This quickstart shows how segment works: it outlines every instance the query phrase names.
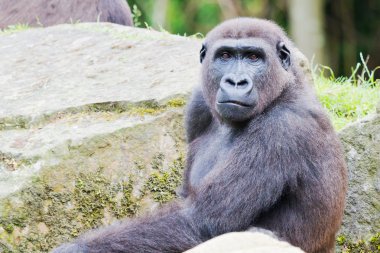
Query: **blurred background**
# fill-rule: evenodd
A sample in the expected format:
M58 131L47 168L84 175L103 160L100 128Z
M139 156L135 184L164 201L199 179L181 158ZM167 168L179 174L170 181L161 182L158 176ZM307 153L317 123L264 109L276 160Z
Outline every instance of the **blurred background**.
M246 16L271 19L282 26L301 50L314 64L319 63L330 67L334 72L336 76L344 75L349 77L354 72L358 62L366 62L369 69L373 70L380 65L380 0L127 0L134 15L135 25L142 27L150 26L158 30L162 29L171 33L183 35L205 34L221 21L238 16ZM376 77L380 79L380 69L374 73ZM362 52L362 59L359 58Z

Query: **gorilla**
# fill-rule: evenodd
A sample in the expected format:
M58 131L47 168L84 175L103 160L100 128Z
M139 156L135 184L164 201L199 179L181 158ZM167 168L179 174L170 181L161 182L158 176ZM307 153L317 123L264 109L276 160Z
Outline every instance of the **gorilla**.
M85 234L73 243L65 244L52 251L56 253L71 252L142 252L146 253L171 252L182 252L223 233L235 231L269 230L279 238L299 247L309 253L334 252L335 235L340 226L344 208L347 180L346 167L339 141L324 110L315 96L313 88L296 59L297 50L280 27L270 21L248 18L238 18L224 22L208 33L200 53L202 67L200 88L196 88L188 105L185 119L188 144L187 166L181 191L182 198L149 216L127 221Z
M10 25L19 24L27 24L30 26L49 26L64 23L79 22L97 22L95 21L116 23L122 25L133 26L130 8L125 0L16 0L0 0L0 29L6 28Z

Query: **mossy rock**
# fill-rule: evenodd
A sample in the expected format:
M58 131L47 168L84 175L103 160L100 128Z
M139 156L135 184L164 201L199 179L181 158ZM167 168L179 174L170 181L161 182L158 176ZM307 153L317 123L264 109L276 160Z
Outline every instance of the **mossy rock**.
M86 230L111 223L117 219L138 215L176 197L176 191L182 180L182 174L184 166L184 144L181 111L174 110L165 113L153 121L82 141L76 144L68 142L53 149L44 157L45 161L55 161L54 165L42 166L36 175L18 191L0 200L0 248L5 252L46 252L59 243L70 240Z
M54 246L70 239L91 228L109 224L118 219L140 215L176 197L176 191L182 179L185 149L182 117L185 102L198 78L198 53L201 41L197 39L184 37L148 30L102 23L59 25L54 27L29 29L15 33L0 33L0 87L3 93L0 102L0 252L46 252Z
M346 154L349 176L348 194L346 200L346 205L342 228L340 233L353 242L367 241L376 234L380 232L380 114L375 114L350 125L343 129L339 134Z

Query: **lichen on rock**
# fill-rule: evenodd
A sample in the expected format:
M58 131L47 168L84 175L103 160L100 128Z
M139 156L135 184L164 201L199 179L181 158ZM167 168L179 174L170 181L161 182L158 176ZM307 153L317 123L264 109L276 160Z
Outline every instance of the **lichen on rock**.
M91 228L109 224L118 219L140 215L176 197L176 189L181 182L184 165L183 155L185 151L182 118L185 102L197 80L197 51L201 41L146 30L101 23L90 24L62 25L48 28L32 29L12 34L0 34L0 87L3 93L0 106L0 252L47 252L53 247L78 235ZM10 41L16 40L18 44L7 50ZM183 57L183 48L189 53L188 57ZM171 51L171 57L161 57ZM153 44L156 50L150 50Z

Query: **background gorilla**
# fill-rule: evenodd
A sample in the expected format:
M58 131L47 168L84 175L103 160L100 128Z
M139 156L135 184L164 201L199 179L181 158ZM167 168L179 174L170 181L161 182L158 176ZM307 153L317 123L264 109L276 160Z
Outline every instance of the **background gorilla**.
M227 232L248 230L256 227L272 231L279 237L309 252L333 252L335 235L340 225L343 212L346 187L346 169L339 142L328 119L314 95L311 84L307 83L302 70L294 61L294 54L297 50L279 27L268 21L243 18L228 21L218 26L208 34L201 52L202 72L202 89L196 89L187 111L186 122L189 150L182 194L184 199L164 208L157 214L89 233L72 244L63 245L53 252L182 252L208 239Z
M131 16L131 12L129 7L125 0L16 0L0 0L0 28L5 28L10 25L19 24L27 24L31 26L49 26L63 23L82 22L97 22L95 21L116 23L122 25L133 26L133 22Z

